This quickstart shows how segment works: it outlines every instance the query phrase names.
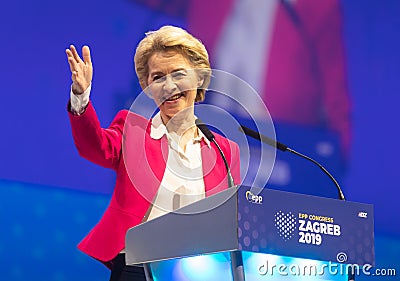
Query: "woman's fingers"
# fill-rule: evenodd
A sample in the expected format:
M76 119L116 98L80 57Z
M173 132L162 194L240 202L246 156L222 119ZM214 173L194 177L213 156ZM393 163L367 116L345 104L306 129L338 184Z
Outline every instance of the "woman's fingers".
M90 85L92 78L93 72L91 59L90 50L88 46L84 46L82 49L82 56L84 60L81 59L74 45L70 45L70 47L66 49L67 58L70 66L71 76L73 82L72 89L75 94L80 94Z
M79 63L80 62L82 62L81 58L80 58L74 45L70 45L70 50L72 54L74 59L75 59L75 61Z
M85 63L87 64L91 64L91 59L90 50L88 46L83 46L82 49L82 55Z
M68 59L68 64L69 62L71 72L76 71L77 71L78 67L78 64L72 56L72 54L68 55L68 54L67 52ZM69 50L66 51L68 52Z

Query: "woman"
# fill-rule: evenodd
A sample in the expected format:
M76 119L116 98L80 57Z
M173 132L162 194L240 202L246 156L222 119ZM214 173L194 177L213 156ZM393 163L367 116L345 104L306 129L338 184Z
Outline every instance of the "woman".
M118 113L110 126L106 129L101 128L93 106L89 98L93 72L89 47L83 46L82 51L83 61L79 56L74 46L66 50L72 76L71 97L68 108L73 135L76 146L81 156L102 166L114 169L117 175L115 187L110 204L99 222L77 247L84 252L102 262L112 270L110 280L145 280L143 269L139 267L126 267L124 253L126 231L133 226L220 191L227 188L226 170L222 159L213 143L209 142L195 126L194 103L203 101L205 92L210 80L211 71L207 51L202 43L184 30L177 27L165 26L156 31L147 33L145 38L138 45L134 58L136 71L141 87L154 99L159 111L150 121L134 113L123 110ZM217 134L216 138L228 161L236 184L240 183L239 150L237 144ZM179 202L176 202L175 194L179 195Z

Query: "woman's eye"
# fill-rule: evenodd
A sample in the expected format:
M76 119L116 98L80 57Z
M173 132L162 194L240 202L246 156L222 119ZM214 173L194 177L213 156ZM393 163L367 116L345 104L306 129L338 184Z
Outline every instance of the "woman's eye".
M165 76L160 75L157 75L153 76L153 81L156 82L161 82L165 81Z
M178 78L176 79L182 78L187 75L185 74L187 73L185 73L182 71L176 71L178 72L174 72L171 74L173 78Z

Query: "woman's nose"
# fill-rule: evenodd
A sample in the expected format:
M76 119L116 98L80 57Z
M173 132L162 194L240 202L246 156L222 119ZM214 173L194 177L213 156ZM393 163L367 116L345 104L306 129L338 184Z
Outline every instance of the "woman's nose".
M177 87L171 76L172 75L167 75L167 76L164 82L163 89L167 94L169 94L173 93L176 89Z

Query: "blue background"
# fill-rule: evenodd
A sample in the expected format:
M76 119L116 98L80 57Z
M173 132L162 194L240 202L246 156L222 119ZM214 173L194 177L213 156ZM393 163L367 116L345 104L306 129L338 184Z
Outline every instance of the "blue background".
M112 2L88 0L82 1L72 0L65 2L41 0L33 1L2 1L0 10L1 42L0 46L1 62L0 84L2 88L0 117L2 128L0 143L0 240L1 280L108 280L108 269L77 251L76 245L98 220L107 205L114 182L113 173L86 161L78 156L73 143L66 108L69 93L70 75L64 50L72 43L79 47L85 44L91 45L95 72L92 98L102 124L106 126L118 110L129 105L129 101L140 91L133 67L133 55L135 47L146 31L155 29L164 24L185 26L184 18L168 16L129 0L117 0ZM353 142L347 169L341 182L348 200L375 204L376 255L378 268L396 268L399 276L400 237L398 168L400 133L397 122L400 101L398 77L400 68L400 39L398 32L400 25L400 2L395 0L373 1L343 1L347 61L353 108ZM389 276L380 280L391 280Z

